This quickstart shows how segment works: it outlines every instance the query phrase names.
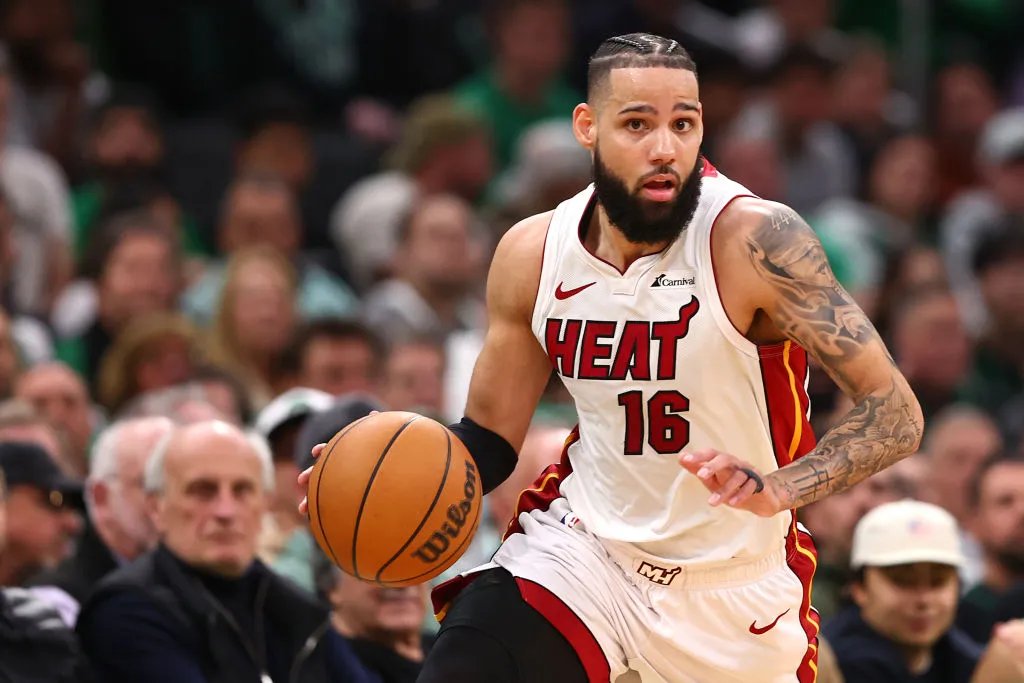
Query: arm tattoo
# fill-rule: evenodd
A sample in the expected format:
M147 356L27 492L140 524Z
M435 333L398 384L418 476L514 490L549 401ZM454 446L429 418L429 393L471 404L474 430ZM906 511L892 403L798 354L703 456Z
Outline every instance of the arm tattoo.
M748 251L756 273L774 289L775 301L769 316L777 327L811 354L856 404L849 414L820 440L816 449L770 476L786 503L795 508L844 490L912 453L917 448L923 427L919 405L868 318L832 274L823 249L812 229L790 208L778 206L747 237ZM884 357L891 369L888 385L868 391L858 384L869 352L876 357Z

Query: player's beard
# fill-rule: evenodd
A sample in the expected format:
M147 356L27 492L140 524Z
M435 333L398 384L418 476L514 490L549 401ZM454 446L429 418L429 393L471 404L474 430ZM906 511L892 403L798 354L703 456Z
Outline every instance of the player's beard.
M640 197L641 187L632 193L624 181L603 164L599 150L594 148L594 183L596 196L611 222L630 243L654 245L675 241L692 219L701 197L701 178L703 167L703 159L699 154L690 175L682 181L676 198L669 202L653 202ZM674 169L664 166L648 175L665 174L676 176L677 184L681 181Z

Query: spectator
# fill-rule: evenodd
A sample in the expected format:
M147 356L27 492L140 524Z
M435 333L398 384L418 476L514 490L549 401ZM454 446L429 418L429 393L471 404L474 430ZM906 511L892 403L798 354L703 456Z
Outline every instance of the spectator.
M86 48L75 41L75 17L70 0L15 0L5 4L0 19L0 34L9 53L14 79L11 126L6 135L6 141L44 150L66 167L71 167L83 127L91 108L106 88L101 75L94 74Z
M892 353L919 400L927 423L956 399L957 389L966 376L970 362L971 345L962 324L955 298L949 290L939 285L911 292L896 308L890 338Z
M15 340L10 318L0 309L0 400L5 400L11 397L16 383L20 368L19 349Z
M935 153L929 142L921 136L904 136L893 140L879 150L873 158L865 189L866 201L843 197L827 201L820 207L813 219L814 226L831 261L838 262L842 269L841 283L855 294L875 293L882 283L887 262L919 241L933 241L931 220L933 216Z
M285 392L274 398L260 413L256 420L255 430L267 440L273 457L275 476L275 485L273 501L263 526L257 556L276 572L287 577L312 594L315 590L310 560L312 540L306 529L309 520L298 512L297 502L303 493L297 488L296 481L299 471L295 456L296 446L300 430L310 417L330 407L334 401L331 395L314 389L296 388Z
M100 433L92 450L85 492L87 515L83 533L74 553L53 569L36 575L31 579L31 585L53 587L62 591L73 600L73 616L89 597L100 580L123 564L130 562L152 548L156 541L156 533L147 515L142 483L145 464L157 443L173 429L174 423L165 417L147 417L115 422Z
M86 301L68 300L54 312L54 325L60 337L56 354L87 381L92 395L97 395L100 360L117 336L135 319L148 314L173 310L181 282L181 264L175 244L163 225L153 220L148 214L136 212L118 217L103 227L83 268L83 272L94 284Z
M145 467L144 486L160 541L157 548L105 578L85 605L75 628L99 678L107 682L138 681L189 683L226 680L370 681L345 640L329 629L327 611L287 581L277 577L255 557L258 534L273 485L272 459L265 442L223 422L208 422L179 427L161 441Z
M24 586L36 572L54 567L72 553L74 541L81 528L81 520L77 511L82 508L82 485L66 477L45 450L36 444L20 442L0 441L0 466L7 483L7 493L4 505L7 520L6 539L0 558L0 586Z
M765 136L749 135L740 131L722 134L718 142L716 163L721 172L736 182L746 187L757 196L773 201L782 201L786 193L786 180L782 162L782 151L776 142Z
M335 246L361 291L390 275L402 220L419 197L448 193L460 196L470 202L476 202L492 179L493 167L489 130L481 117L447 95L431 95L412 103L406 118L401 138L386 161L389 169L363 179L351 187L339 200L332 211L331 232Z
M172 313L157 313L136 318L123 329L102 359L97 384L97 396L100 403L111 415L117 414L132 399L147 392L171 387L188 380L201 356L203 348L199 333L183 315Z
M395 257L396 277L379 285L366 295L364 314L367 322L382 337L393 343L414 336L431 336L442 341L453 331L476 328L483 316L482 304L472 291L478 280L481 252L477 238L474 234L474 215L470 206L452 195L437 195L417 202L400 228L398 252Z
M166 417L178 424L189 424L214 420L219 420L242 426L240 422L233 422L233 416L223 412L209 400L203 386L197 382L188 382L148 392L138 396L121 409L116 417L117 420L145 417Z
M4 210L10 210L14 218L14 233L19 258L11 265L15 277L11 278L13 302L18 312L40 316L48 314L56 298L71 276L72 269L71 244L71 219L67 181L60 167L51 158L24 144L4 144L0 149L0 181L3 187ZM18 124L10 119L19 117L11 108L17 106L8 57L0 54L0 136L7 138Z
M987 177L987 184L992 182L991 172L1008 159L992 157L990 145L997 125L994 118L999 110L999 93L991 78L979 64L968 61L954 61L943 68L937 75L933 84L934 99L931 103L933 138L938 154L938 182L937 197L940 205L947 206L954 215L973 201L971 190ZM980 166L970 161L981 160ZM953 230L949 237L955 237ZM968 235L961 236L970 239Z
M139 209L153 202L147 201L146 192L155 195L165 171L167 150L163 127L163 113L155 95L142 85L117 85L110 96L93 114L84 148L85 180L76 187L72 197L75 222L75 252L79 259L85 255L92 236L105 215ZM186 236L182 241L189 252L197 246L198 236L192 221L185 221Z
M245 384L256 406L265 405L279 390L283 380L280 361L290 342L297 324L297 281L291 264L278 252L264 245L240 250L233 254L226 269L223 293L212 325L211 356L217 362L236 371Z
M504 169L512 161L517 139L532 125L542 120L566 116L582 99L581 95L569 87L563 79L570 42L569 10L565 0L506 0L491 5L492 10L485 18L494 49L493 62L488 68L460 84L454 91L455 96L463 103L478 110L491 125L494 135L494 149L497 168Z
M409 411L429 415L439 420L443 419L445 403L444 389L445 363L445 348L431 339L413 339L405 342L399 342L391 347L385 360L383 378L380 396L390 410Z
M41 414L46 416L53 425L62 430L69 446L69 456L75 467L74 476L85 477L88 466L88 453L97 417L89 397L87 388L81 378L62 362L54 362L35 366L27 370L19 377L15 387L15 397L32 405Z
M353 292L341 280L317 265L303 260L300 253L302 234L301 219L293 192L284 181L262 174L247 172L236 179L228 189L224 200L218 231L218 247L226 259L244 247L264 245L275 250L296 269L298 281L296 304L302 316L308 318L347 315L354 310L358 302ZM226 262L214 262L209 265L203 277L186 291L183 301L184 310L200 325L209 324L221 299L226 275Z
M424 659L433 641L433 636L423 632L422 626L428 612L429 598L429 584L401 587L381 587L368 584L345 574L321 552L317 551L315 555L318 591L332 606L331 620L333 628L350 640L358 657L367 668L379 677L382 683L415 683Z
M750 104L733 124L735 134L769 138L781 149L785 180L785 196L781 199L800 214L812 214L827 199L853 196L857 184L855 158L847 141L838 128L828 120L833 63L810 48L799 46L788 49L770 73L768 98Z
M992 456L979 466L970 484L969 495L971 533L981 547L985 571L981 581L965 594L958 625L979 643L987 643L997 622L996 613L1003 596L1016 582L1024 581L1024 454L1012 454Z
M238 175L260 174L278 178L287 185L295 197L301 197L311 179L314 169L312 142L310 136L308 115L302 103L285 89L274 86L265 86L254 89L241 101L236 119L241 138L236 151L235 167Z
M961 398L995 416L998 424L1007 432L1016 432L1020 426L1016 402L1024 398L1024 217L1006 226L1003 230L985 237L974 256L974 271L990 318L975 350L972 369L960 392Z
M89 680L88 665L72 632L52 605L28 589L0 586L0 678L10 681L49 683L84 683ZM6 492L2 467L0 467L0 556L4 555L6 518L5 500Z
M1003 440L991 418L983 412L969 406L954 404L936 415L926 429L920 451L929 459L921 489L922 499L944 508L958 521L958 528L961 535L961 546L965 555L962 578L966 586L974 585L982 576L981 550L970 532L969 487L979 468L986 459L1003 449Z
M822 619L826 620L837 614L847 599L846 591L851 577L850 566L851 545L857 523L868 513L881 505L917 495L917 456L912 456L870 477L842 494L818 501L800 511L800 520L812 531L818 554L818 562L813 587L812 602Z
M954 162L956 169L980 168L980 181L956 196L947 206L940 225L940 242L951 283L961 303L961 311L970 334L976 338L986 333L990 316L975 267L976 256L988 236L1008 229L1021 230L1012 218L1024 215L1024 107L1007 110L993 116L976 135L970 137L972 146L978 136L977 149L971 146L969 156L959 155ZM980 115L969 109L972 115ZM974 159L974 164L965 162Z
M311 321L304 325L295 336L282 364L285 370L294 376L292 385L313 388L335 396L356 392L375 393L379 383L384 352L383 343L378 336L361 322L344 319L325 319Z
M245 384L237 375L227 368L214 364L199 364L191 374L191 382L202 388L204 399L211 404L228 421L238 425L249 425L255 417L253 403Z
M586 188L592 178L592 165L590 153L576 140L570 119L554 119L535 124L523 132L517 142L515 159L512 165L495 183L491 199L497 212L500 223L494 231L492 242L496 243L506 229L529 216L547 211Z
M54 426L45 415L35 410L32 405L16 399L0 402L0 442L7 441L29 442L40 446L58 465L65 475L73 476L80 464L71 457L71 449L65 434Z
M834 650L846 681L862 681L902 683L914 680L968 683L980 657L980 647L953 625L959 591L957 572L963 561L956 520L938 506L914 501L901 501L880 506L860 520L855 531L851 566L857 574L850 588L854 604L825 625L824 632Z
M845 46L845 38L833 28L836 0L771 0L740 15L735 24L735 36L737 51L750 69L763 72L783 57L787 49L797 45L808 44L827 54L836 55L842 52Z

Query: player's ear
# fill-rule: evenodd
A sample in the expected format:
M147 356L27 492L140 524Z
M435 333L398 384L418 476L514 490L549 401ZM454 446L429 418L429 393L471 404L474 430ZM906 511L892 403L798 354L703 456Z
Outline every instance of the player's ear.
M573 127L575 136L581 145L588 150L593 150L596 143L596 129L597 125L596 114L592 107L587 103L581 103L576 106L573 113Z

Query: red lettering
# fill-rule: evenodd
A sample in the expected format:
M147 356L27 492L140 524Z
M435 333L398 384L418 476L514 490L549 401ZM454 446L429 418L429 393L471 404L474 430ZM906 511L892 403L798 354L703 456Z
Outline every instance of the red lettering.
M646 322L630 321L625 324L610 373L609 379L616 380L625 380L628 373L635 380L650 380L650 342L651 336L650 323Z
M616 323L609 321L588 321L584 328L580 356L578 379L588 379L605 380L609 378L609 366L595 364L598 361L611 359L613 347L611 343L598 343L602 340L611 340L615 337Z
M562 375L570 378L574 376L576 353L582 327L582 320L572 320L548 319L545 331L545 343L547 352L556 371Z
M659 380L675 379L677 347L678 341L687 335L690 321L699 309L699 303L696 297L691 297L691 301L680 308L679 319L673 322L659 322L653 324L651 337L659 341L658 376Z

